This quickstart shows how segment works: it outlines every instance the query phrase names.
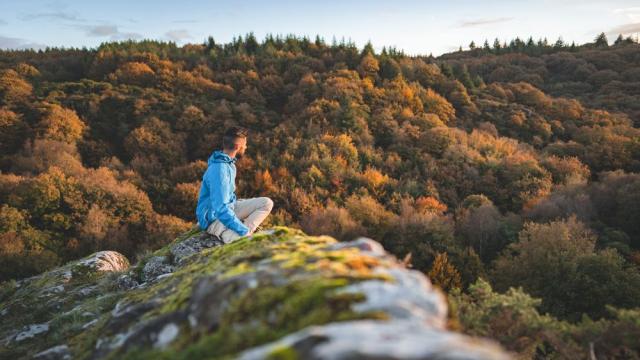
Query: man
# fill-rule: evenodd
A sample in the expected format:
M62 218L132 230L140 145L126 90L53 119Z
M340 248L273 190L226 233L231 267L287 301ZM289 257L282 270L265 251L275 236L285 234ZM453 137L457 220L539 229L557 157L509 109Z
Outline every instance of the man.
M235 188L236 167L234 163L244 155L247 145L247 130L240 127L232 127L225 131L223 138L223 149L214 151L208 160L208 167L203 177L196 209L196 215L200 228L222 239L224 243L229 243L242 236L252 235L256 229L272 211L273 201L267 197L261 197L245 199L236 199Z

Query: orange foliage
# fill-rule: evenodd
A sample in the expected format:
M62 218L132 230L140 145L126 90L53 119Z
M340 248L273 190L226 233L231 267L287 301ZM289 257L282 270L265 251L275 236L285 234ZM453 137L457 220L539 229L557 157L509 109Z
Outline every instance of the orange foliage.
M444 214L447 210L447 206L439 201L435 198L430 196L422 196L417 198L415 204L417 210L426 213L432 213L440 215Z

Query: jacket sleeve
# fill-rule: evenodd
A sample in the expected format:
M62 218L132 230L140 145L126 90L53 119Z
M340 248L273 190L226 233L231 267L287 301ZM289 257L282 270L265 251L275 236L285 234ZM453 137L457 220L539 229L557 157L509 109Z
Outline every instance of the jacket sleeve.
M248 227L242 223L235 213L230 207L231 202L230 191L230 177L224 166L216 166L212 174L209 184L210 188L211 208L216 218L220 220L227 228L231 229L242 236L246 235L249 231Z

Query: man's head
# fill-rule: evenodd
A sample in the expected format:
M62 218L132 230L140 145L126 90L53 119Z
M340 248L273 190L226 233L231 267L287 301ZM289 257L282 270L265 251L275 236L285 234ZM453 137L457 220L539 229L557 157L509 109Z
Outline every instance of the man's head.
M239 159L243 156L246 150L247 138L247 129L237 126L233 126L225 131L223 138L223 150L227 153L231 153L235 152L235 157Z

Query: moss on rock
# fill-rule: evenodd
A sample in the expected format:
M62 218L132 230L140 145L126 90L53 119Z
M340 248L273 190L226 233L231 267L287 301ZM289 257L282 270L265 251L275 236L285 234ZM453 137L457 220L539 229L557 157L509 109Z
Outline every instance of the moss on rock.
M389 320L389 314L382 310L354 311L354 305L365 300L363 293L337 291L355 283L368 281L393 282L395 278L383 269L400 267L395 257L340 244L328 236L309 236L297 229L278 227L219 246L195 227L171 243L147 256L127 271L111 274L86 271L74 278L72 270L86 263L82 261L74 262L36 278L3 286L3 296L0 335L4 342L0 357L25 357L58 345L66 345L74 358L189 359L232 358L244 350L273 341L309 326L358 319ZM167 257L174 272L148 278L141 276L145 263L156 257ZM48 332L22 342L15 341L16 331L33 323L46 323L51 328ZM297 359L296 349L277 348L268 355L274 359ZM118 279L129 276L135 285L122 288ZM53 289L48 301L43 301L45 289ZM179 256L172 256L176 249L180 249Z

